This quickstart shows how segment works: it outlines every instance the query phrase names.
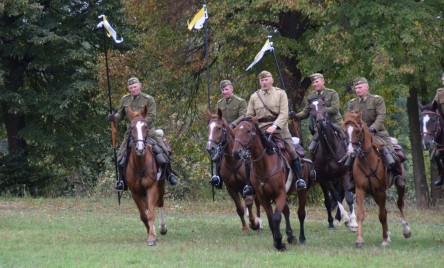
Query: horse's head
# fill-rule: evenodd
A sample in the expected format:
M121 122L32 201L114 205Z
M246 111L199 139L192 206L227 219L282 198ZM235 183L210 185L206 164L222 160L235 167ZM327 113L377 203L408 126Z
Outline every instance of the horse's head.
M347 154L352 154L357 149L361 149L363 144L367 140L371 142L370 136L371 135L366 124L362 119L362 112L356 113L348 113L348 112L344 114L344 120L343 129L347 137Z
M311 100L309 104L310 110L310 114L311 118L315 121L318 127L325 128L327 125L329 121L326 104L322 98L314 98L316 99Z
M147 143L147 139L148 125L145 119L147 112L147 106L145 106L142 113L137 111L132 111L131 107L128 107L127 113L131 121L131 129L130 138L135 150L135 153L139 156L145 155L146 151Z
M246 117L239 122L234 131L234 135L235 141L233 149L233 154L236 159L245 161L249 159L251 156L250 146L252 145L258 133L256 126L257 119L256 117L250 118L252 117Z
M420 115L420 126L421 130L422 142L423 149L427 149L430 150L434 148L436 142L438 142L441 135L442 129L443 120L437 109L436 105L426 105L422 106L420 105L421 114Z
M206 149L210 156L213 161L217 161L223 153L224 147L227 145L228 139L227 133L231 130L227 123L222 116L222 112L219 108L217 114L212 114L210 111L206 110L206 113L208 121L208 140L206 145Z

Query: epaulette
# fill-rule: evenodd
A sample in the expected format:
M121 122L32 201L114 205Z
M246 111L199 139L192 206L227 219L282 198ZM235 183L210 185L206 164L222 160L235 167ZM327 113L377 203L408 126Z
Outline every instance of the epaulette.
M350 103L356 101L357 99L358 98L354 98L349 101Z
M383 98L379 95L372 95L376 98Z
M234 98L240 101L242 101L244 100L240 97L236 95L233 95Z
M130 92L129 94L127 94L121 97L123 98L121 98L122 100L127 98L132 95L130 94Z
M220 98L222 99L219 99L217 103L218 103L222 102L224 98Z
M441 91L444 90L444 88L441 88L437 89L437 91Z
M140 93L141 95L142 96L146 98L150 98L151 96L145 93Z

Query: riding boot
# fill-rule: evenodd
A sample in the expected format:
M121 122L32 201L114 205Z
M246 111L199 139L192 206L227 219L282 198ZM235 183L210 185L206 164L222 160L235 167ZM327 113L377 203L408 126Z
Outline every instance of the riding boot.
M393 169L393 177L395 181L395 185L398 187L405 187L406 184L405 179L402 175L402 164L400 161L396 161L396 163Z
M308 150L310 154L310 155L314 157L314 155L316 151L318 144L318 140L319 140L317 131L313 136L311 140L309 145Z
M166 167L166 170L167 180L169 183L169 184L173 186L177 184L178 180L177 176L173 173L172 169L170 164L169 163Z
M117 191L122 191L127 190L127 186L126 181L124 174L124 165L122 165L118 164L118 167L119 179L116 183L115 187L113 188Z
M216 172L211 178L209 182L210 184L219 189L221 189L223 185L223 182L221 178L220 177L220 165L219 161L217 162L216 163Z
M296 187L298 191L301 190L306 189L307 187L305 182L303 178L301 166L299 158L297 158L293 160L293 168L296 173L298 179L296 181Z
M245 185L242 192L243 197L252 196L253 194L253 189L250 184L250 164L249 162L245 162Z

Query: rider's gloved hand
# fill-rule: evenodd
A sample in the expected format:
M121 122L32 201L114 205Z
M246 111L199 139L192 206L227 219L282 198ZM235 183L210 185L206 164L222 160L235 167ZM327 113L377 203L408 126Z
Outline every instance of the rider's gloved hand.
M372 127L371 128L370 126L369 131L374 134L376 133L376 130Z
M289 114L290 118L294 119L298 119L298 118L295 111L291 111Z
M109 114L107 117L108 121L115 122L115 115L113 114Z

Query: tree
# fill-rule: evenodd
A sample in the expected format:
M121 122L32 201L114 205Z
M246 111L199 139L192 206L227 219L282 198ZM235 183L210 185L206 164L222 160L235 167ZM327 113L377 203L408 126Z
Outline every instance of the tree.
M5 0L0 3L0 100L0 119L7 134L9 154L1 159L0 191L17 192L17 186L24 187L33 194L44 192L44 184L54 178L63 185L68 185L68 177L80 177L80 181L88 177L96 177L104 162L106 147L104 113L106 109L100 100L103 96L97 89L97 81L95 77L98 51L97 46L101 40L100 32L94 31L99 15L103 12L112 13L119 2L95 0L84 1L76 0L67 1L49 0L30 1L26 0ZM67 190L65 186L60 190Z

